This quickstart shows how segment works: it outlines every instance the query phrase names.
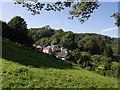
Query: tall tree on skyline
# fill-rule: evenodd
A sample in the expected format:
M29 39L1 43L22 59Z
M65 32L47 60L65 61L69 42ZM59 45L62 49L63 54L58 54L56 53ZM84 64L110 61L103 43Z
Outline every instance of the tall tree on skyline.
M10 39L21 44L29 46L32 45L33 41L28 35L28 31L26 21L24 20L25 19L19 16L17 16L13 18L8 22L8 25L11 30L11 36L13 37Z

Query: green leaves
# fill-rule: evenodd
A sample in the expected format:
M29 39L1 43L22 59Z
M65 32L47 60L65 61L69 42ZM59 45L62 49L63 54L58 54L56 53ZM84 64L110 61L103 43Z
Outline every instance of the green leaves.
M8 25L11 29L16 30L27 30L27 25L23 18L19 17L21 16L17 16L13 18L9 21Z
M8 27L9 25L11 32L10 30L11 34L10 33L11 37L8 39L11 39L13 41L18 42L18 43L23 45L30 46L32 45L33 41L28 35L27 26L26 22L22 17L18 16L17 16L13 18L8 22Z
M76 35L72 32L69 32L69 33L63 36L60 42L60 44L64 46L66 48L73 50L75 47L76 49L76 43L74 42L75 36Z
M26 7L28 10L29 11L30 11L32 15L40 14L42 10L51 11L61 11L67 8L71 8L71 10L69 12L70 17L68 17L68 19L72 19L72 21L75 17L76 18L80 21L79 22L83 23L90 18L91 14L92 12L93 14L93 11L99 7L98 0L91 0L91 2L85 2L83 1L75 3L73 2L69 2L65 1L65 2L58 1L54 3L47 3L35 2L33 1L32 3L28 2L15 2L15 4L22 5L22 7Z
M99 45L95 42L97 42L94 38L93 36L87 36L82 39L83 40L78 41L78 46L81 50L85 50L85 51L90 53L93 54L97 54L99 50L99 47L98 49Z
M68 18L73 20L74 18L78 18L79 22L83 23L90 18L91 14L92 12L93 14L93 11L99 7L99 6L98 2L78 2L78 3L73 5L72 8L73 9L69 11L69 14L72 15Z
M114 17L116 20L115 24L119 27L120 25L120 13L115 13L110 17Z

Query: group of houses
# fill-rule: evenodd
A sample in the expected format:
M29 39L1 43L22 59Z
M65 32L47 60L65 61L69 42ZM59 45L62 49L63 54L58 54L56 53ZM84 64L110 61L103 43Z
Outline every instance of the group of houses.
M45 53L48 54L53 52L58 53L56 56L56 58L58 58L62 60L65 60L70 58L71 54L68 50L63 48L62 46L60 49L60 47L54 44L54 42L52 42L51 45L44 47L39 45L35 46L36 48L36 49L40 50Z

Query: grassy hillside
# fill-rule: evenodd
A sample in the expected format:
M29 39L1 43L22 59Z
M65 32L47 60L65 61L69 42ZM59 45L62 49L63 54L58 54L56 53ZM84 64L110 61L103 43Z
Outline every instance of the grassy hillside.
M5 39L3 39L3 58L5 59L0 59L2 62L2 77L3 75L2 84L3 88L31 88L29 87L36 88L49 88L53 87L58 88L116 88L118 87L118 83L117 79L113 78L105 77L88 71L78 68L74 69L76 68L70 67L72 66L68 64L63 61L58 60L48 55L44 54L41 52L36 51L26 48L21 47L21 46L10 41Z
M33 49L25 48L21 46L18 44L16 44L11 41L4 39L3 38L2 45L2 56L4 59L20 63L21 64L34 67L40 67L38 68L42 67L46 68L50 67L54 68L58 68L62 69L67 68L71 68L71 66L63 61L57 59L49 55L42 53L44 52L37 51Z

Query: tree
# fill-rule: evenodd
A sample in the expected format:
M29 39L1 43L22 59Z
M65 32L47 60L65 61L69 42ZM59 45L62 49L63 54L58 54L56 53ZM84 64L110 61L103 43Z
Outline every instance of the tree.
M116 20L115 25L117 25L119 29L120 30L120 13L115 13L110 17L114 17ZM120 56L120 36L118 39L118 53ZM120 31L117 33L119 34L118 37L120 35Z
M9 26L11 30L12 36L11 40L12 40L21 44L26 45L30 45L34 42L33 41L28 35L27 25L25 20L19 16L17 16L13 18L8 22L8 26Z
M2 37L9 38L9 40L11 36L11 32L9 27L6 22L0 21L0 25L2 26Z
M42 27L40 31L40 34L38 34L42 36L40 37L50 37L54 34L54 30L48 25L47 25L43 27Z
M119 78L119 69L120 63L114 62L112 62L111 65L111 70L109 70L108 69L108 73L110 73L109 76L112 76L116 78ZM109 72L111 71L111 73Z
M100 5L98 2L98 0L90 0L88 1L82 0L79 2L70 1L69 0L64 2L58 1L57 1L54 3L42 3L37 0L14 0L16 2L14 3L23 6L21 7L26 7L28 10L29 11L33 12L31 14L33 15L40 14L43 9L47 11L60 11L65 9L66 8L71 8L70 12L69 10L69 15L72 15L69 17L68 18L73 20L74 18L78 18L78 20L82 23L83 23L90 18L91 15L96 8L97 10ZM110 17L114 17L116 20L115 24L119 27L120 25L120 13L115 13Z
M88 20L91 15L92 12L93 14L93 11L99 7L99 5L98 0L91 0L91 2L87 2L83 0L80 0L82 1L76 3L76 1L74 4L74 1L66 1L64 2L58 1L54 3L43 3L36 1L38 0L34 1L36 0L30 0L33 2L31 3L32 2L27 2L23 0L23 2L16 0L15 4L22 5L22 7L25 7L29 10L27 11L31 11L32 13L32 15L40 14L41 13L40 11L44 9L44 10L49 11L60 11L66 9L64 8L69 8L73 9L69 11L69 15L72 15L68 18L71 19L78 18L78 20L82 23L83 23L87 20Z
M96 42L94 38L95 37L89 36L87 36L82 39L83 40L78 41L78 47L82 50L88 52L92 54L98 54L99 52L98 44Z
M110 17L114 17L116 19L115 26L116 24L119 28L120 24L120 13L115 13Z
M51 42L55 40L57 43L58 44L60 44L60 42L62 38L66 33L61 29L57 30L54 30L54 34L50 37L50 40Z
M50 37L54 34L54 30L51 28L49 27L51 26L46 25L48 26L45 26L41 28L33 28L29 29L29 34L33 39L35 42L42 38L49 37Z
M107 45L104 50L104 54L105 56L110 57L112 58L113 56L113 52L110 46L108 45Z
M105 68L108 69L110 68L110 66L112 59L104 56L102 55L95 55L91 56L91 62L92 66L96 66L94 68L99 66L100 65L105 65Z
M61 46L62 46L71 50L75 49L77 45L76 46L75 39L75 34L72 32L68 32L67 34L63 36L60 42Z
M83 68L90 66L91 66L90 61L91 63L90 57L86 55L82 55L82 57L76 62L81 65L82 65Z
M44 38L42 38L37 41L36 44L39 45L45 46L50 45L50 42L48 37Z
M98 36L99 37L94 37L97 45L98 45L98 54L104 55L103 54L105 47L106 43L105 45L105 41L102 37ZM108 43L108 42L107 41L107 43Z
M8 26L12 29L15 30L19 31L18 30L22 32L23 31L27 30L27 25L25 20L19 16L17 16L13 18L8 22Z
M98 0L93 1L93 0L90 1L92 2L84 2L84 0L83 1L81 0L81 2L79 2L76 4L72 5L72 10L69 11L69 15L70 13L71 17L69 17L69 19L78 18L78 20L82 23L83 23L87 20L88 20L91 15L92 12L93 14L93 11L99 7L99 5L97 1Z
M71 52L72 54L72 55L70 59L71 60L75 63L77 63L78 60L82 59L82 56L79 49L76 49Z

